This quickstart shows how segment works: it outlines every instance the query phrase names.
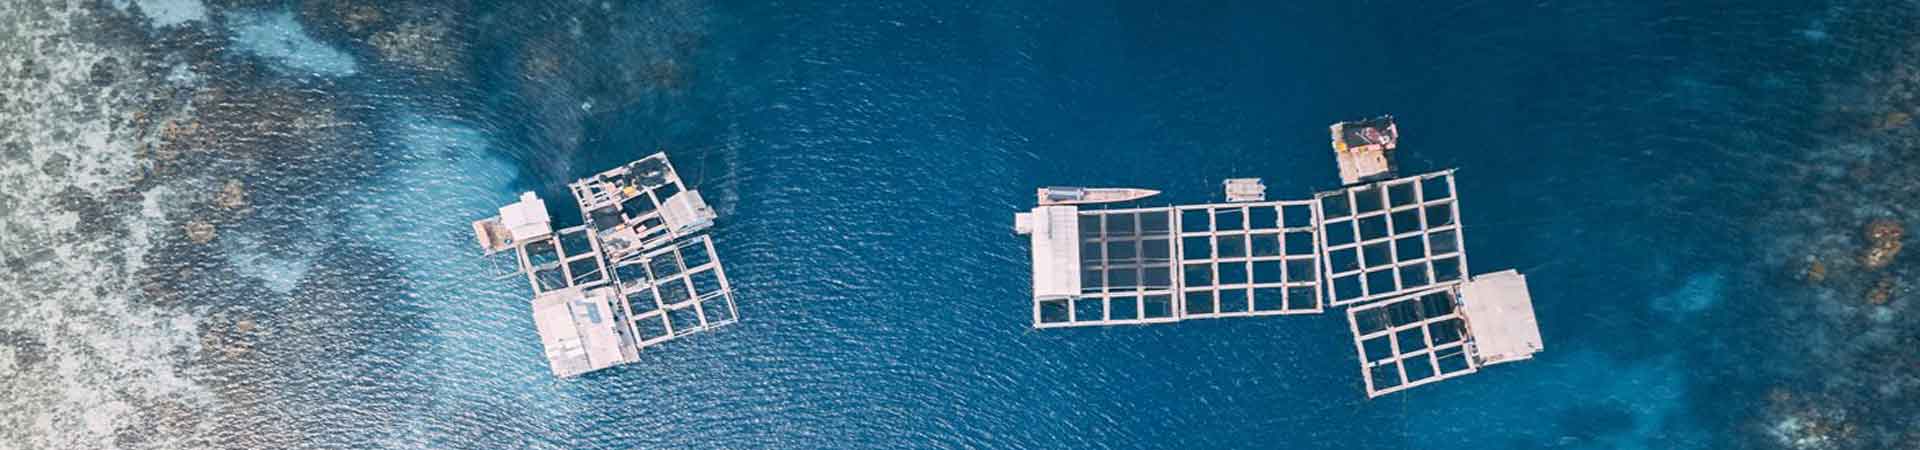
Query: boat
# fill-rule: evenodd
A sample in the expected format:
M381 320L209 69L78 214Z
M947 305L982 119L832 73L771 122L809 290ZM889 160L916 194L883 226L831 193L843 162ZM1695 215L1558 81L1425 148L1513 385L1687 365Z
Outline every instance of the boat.
M1073 205L1121 202L1137 200L1157 195L1161 191L1145 189L1125 188L1048 187L1038 189L1037 196L1038 204L1043 206L1050 205Z

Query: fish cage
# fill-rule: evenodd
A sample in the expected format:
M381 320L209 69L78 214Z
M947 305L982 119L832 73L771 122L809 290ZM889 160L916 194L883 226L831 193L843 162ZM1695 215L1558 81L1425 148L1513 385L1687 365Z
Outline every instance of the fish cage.
M1228 202L1145 207L1102 208L1104 204L1136 201L1147 196L1112 196L1118 200L1079 198L1069 203L1041 198L1034 210L1015 214L1015 231L1030 239L1033 280L1032 327L1055 328L1171 323L1190 319L1319 314L1331 307L1345 308L1367 395L1372 398L1473 373L1488 365L1524 360L1544 349L1524 276L1513 270L1469 276L1455 169L1395 178L1391 155L1400 138L1391 116L1336 124L1330 128L1344 186L1301 199L1267 200L1266 186L1257 178L1235 178L1223 182ZM1101 188L1110 192L1159 193L1148 189ZM1042 188L1042 194L1063 188Z
M1321 313L1314 211L1310 200L1281 201L1190 205L1149 208L1081 210L1074 206L1043 206L1017 220L1023 221L1034 246L1034 325L1041 328L1156 323L1195 319Z
M1310 201L1295 200L1246 203L1187 205L1174 207L1180 216L1179 236L1181 311L1183 318L1211 318L1320 313L1324 309L1320 299L1317 246L1316 214Z
M1476 276L1470 281L1452 282L1380 301L1355 306L1347 310L1354 344L1359 357L1365 388L1370 398L1477 372L1482 366L1529 359L1544 348L1534 316L1524 277L1512 270Z
M567 377L636 361L644 348L738 322L738 312L729 281L708 232L717 216L696 190L688 189L664 154L658 153L568 184L582 213L582 225L554 230L543 202L534 193L523 193L518 202L500 208L499 215L474 222L476 238L486 256L512 254L510 275L524 277L533 292L532 312L549 364L556 376Z
M1328 279L1332 287L1329 304L1343 306L1397 296L1436 285L1460 280L1468 270L1452 170L1352 186L1315 195L1324 218L1320 225L1325 241L1322 249Z

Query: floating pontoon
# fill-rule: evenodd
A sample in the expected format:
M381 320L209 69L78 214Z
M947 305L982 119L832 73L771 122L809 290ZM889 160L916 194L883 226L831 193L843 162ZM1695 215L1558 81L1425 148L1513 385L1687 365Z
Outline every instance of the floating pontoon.
M1224 184L1226 192L1226 198L1228 202L1252 202L1265 200L1266 189L1260 178L1234 178L1225 180Z
M554 231L544 202L531 192L522 194L518 202L500 208L499 215L474 222L475 236L487 256L513 252L511 276L524 276L532 289L534 321L554 375L565 377L636 361L641 350L668 340L734 323L737 313L728 281L706 231L717 217L696 190L688 190L662 152L569 184L586 224Z
M1367 394L1374 397L1471 373L1483 366L1527 359L1543 349L1524 276L1511 270L1469 277L1453 170L1396 178L1387 153L1397 146L1398 130L1390 117L1332 125L1332 137L1345 187L1298 200L1266 200L1265 186L1256 178L1229 179L1224 184L1227 203L1138 208L1094 209L1044 202L1029 212L1015 214L1016 232L1029 236L1032 247L1033 327L1046 328L1162 323L1192 319L1321 313L1329 306L1346 308Z

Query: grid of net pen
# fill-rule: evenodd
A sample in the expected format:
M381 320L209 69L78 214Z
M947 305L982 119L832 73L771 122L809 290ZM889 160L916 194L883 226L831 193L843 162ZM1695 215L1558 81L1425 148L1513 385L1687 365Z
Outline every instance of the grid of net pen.
M1178 206L1180 221L1181 313L1182 318L1206 318L1318 313L1322 311L1313 202L1308 200Z
M526 243L519 248L519 255L526 259L525 264L529 269L527 274L536 294L559 290L577 286L585 287L600 284L607 280L598 248L593 245L594 236L591 230L583 226L578 226L561 230L548 237Z
M699 235L624 261L614 271L621 281L621 291L638 340L644 346L734 323L737 319L737 312L723 268L714 254L713 244L709 236Z
M589 226L600 232L607 252L614 258L625 258L633 253L654 247L681 237L672 233L665 225L661 210L666 200L687 189L664 153L657 153L618 168L569 184Z
M1348 314L1369 397L1374 397L1474 372L1479 365L1466 353L1469 337L1465 322L1457 308L1457 283L1404 296L1349 308Z
M1468 272L1453 174L1450 170L1360 185L1316 195L1322 217L1321 228L1329 304L1342 306L1395 296L1412 291L1462 280Z
M1172 213L1170 207L1081 211L1078 217L1081 246L1081 277L1082 295L1077 299L1043 302L1041 316L1043 326L1068 326L1166 322L1178 320L1178 312L1173 301L1173 244Z

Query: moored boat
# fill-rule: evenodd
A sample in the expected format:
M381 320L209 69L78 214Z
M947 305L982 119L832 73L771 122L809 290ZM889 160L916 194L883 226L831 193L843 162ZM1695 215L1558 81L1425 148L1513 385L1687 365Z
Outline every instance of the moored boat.
M1037 194L1038 205L1068 205L1091 204L1121 202L1137 200L1156 195L1161 191L1147 189L1121 188L1050 187L1049 187L1039 188Z

